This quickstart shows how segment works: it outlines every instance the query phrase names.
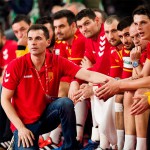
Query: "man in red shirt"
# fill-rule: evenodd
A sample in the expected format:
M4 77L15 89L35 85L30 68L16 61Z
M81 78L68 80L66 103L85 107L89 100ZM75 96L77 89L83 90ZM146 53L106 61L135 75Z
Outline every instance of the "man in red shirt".
M30 18L26 15L22 15L20 14L16 16L12 23L12 29L18 41L18 48L16 52L16 56L18 57L22 56L27 53L29 52L27 45L27 40L26 33L31 24L32 24Z
M123 49L124 51L123 45L118 35L118 33L117 26L120 21L120 19L118 16L114 15L112 15L107 18L104 24L104 28L106 37L111 45L112 45L111 50L110 64L111 64L110 72L110 76L115 78L117 79L121 79L122 77L123 71L124 73L123 66ZM119 150L123 149L124 143L124 127L123 110L123 94L116 94L115 97L115 122L117 133L117 144L118 150Z
M68 60L78 65L80 65L80 63L84 55L85 49L85 38L76 27L75 19L75 15L72 11L68 10L62 10L57 12L56 12L53 17L54 22L55 34L57 40L57 47L55 51L55 54L58 54L56 53L58 50L58 41L61 41L59 45L66 45L66 49L60 49L60 55L64 57L65 56L64 53L66 54ZM85 102L80 102L75 105L76 118L77 126L77 140L81 142L82 143L83 134L86 118L88 111L87 103ZM61 80L59 91L59 96L61 97L68 96L68 92L70 83L72 79L70 77L66 76L64 76ZM64 42L65 40L65 44Z
M78 28L82 34L86 37L85 48L85 52L84 57L81 62L81 67L103 73L108 75L109 74L110 64L110 45L107 40L105 36L104 27L103 22L102 24L99 18L98 18L93 10L89 9L85 9L81 11L76 15L76 23ZM92 147L94 150L99 144L99 133L98 124L95 120L93 113L94 110L92 106L94 106L92 99L91 102L91 106L93 123L91 141L90 139L88 145L83 149L87 149ZM79 85L78 86L77 82L72 82L70 85L75 87L79 90L73 96L69 96L76 99L89 98L93 95L92 87L87 84L82 86L82 88L79 89ZM103 143L102 140L101 143Z
M50 43L49 37L49 33L46 27L42 25L32 25L29 29L27 33L28 39L28 44L30 51L30 53L11 62L8 66L5 72L3 79L3 86L1 98L2 100L2 106L8 117L12 123L11 128L14 132L14 150L21 149L38 149L38 141L39 135L43 132L47 132L57 127L61 121L64 138L63 146L57 149L64 150L78 150L78 145L76 139L76 122L74 110L74 106L71 100L67 98L56 98L58 94L58 89L60 80L63 75L75 76L76 78L97 84L102 83L109 77L100 73L92 72L82 69L76 65L61 57L56 56L52 54L46 53L46 48Z
M4 32L1 28L0 31L0 78L2 78L3 73L9 62L16 58L17 42L12 40L7 40L5 34L4 36ZM6 115L3 110L0 104L0 130L1 128L0 133L0 147L7 148L9 144L10 143L6 144L7 142L5 141L9 141L11 139L12 135L10 128L9 120L7 119ZM1 88L1 82L0 84L0 90ZM1 94L1 89L0 92Z
M125 90L129 91L137 90L136 92L136 96L134 96L134 98L132 102L131 108L129 110L131 115L132 114L137 115L140 117L142 115L138 115L140 114L144 112L148 107L149 109L149 104L147 99L144 99L147 101L143 101L143 97L147 98L146 94L144 97L144 91L143 89L139 89L137 88L147 87L145 88L149 87L149 77L143 77L143 78L132 80L134 81L121 81L123 80L117 81L111 81L107 83L98 90L96 95L99 97L104 96L108 97L109 96L115 94L113 93L118 93L118 91L125 91ZM140 35L140 38L143 40L150 40L150 35L148 31L149 31L150 27L150 13L148 8L144 6L140 6L136 9L135 9L133 13L134 23L137 30ZM138 150L143 149L147 149L146 146L146 138L143 137L143 136L145 132L144 132L138 137L137 138L137 142L136 149ZM149 76L149 60L147 59L142 70L142 73L144 70L144 74L141 75L148 76ZM135 70L138 74L138 71L141 66L141 65L138 60L137 62L133 63ZM149 45L148 43L147 50L147 58L149 58ZM136 48L135 50L138 55L139 48ZM136 130L137 133L138 129L141 131L141 122L140 123L140 127ZM143 118L144 119L142 116L139 120L140 122ZM145 129L142 131L146 131ZM133 143L133 147L135 146ZM139 133L138 131L137 136ZM143 124L146 125L146 123ZM135 142L135 137L134 140ZM112 89L113 87L113 91Z

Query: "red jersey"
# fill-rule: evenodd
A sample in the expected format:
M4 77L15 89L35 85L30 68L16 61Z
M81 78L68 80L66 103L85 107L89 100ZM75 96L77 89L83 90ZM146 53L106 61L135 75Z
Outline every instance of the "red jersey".
M16 59L10 63L9 64L5 72L3 79L3 87L8 88L6 89L14 90L15 92L12 99L12 103L18 115L23 122L25 124L29 124L34 122L38 120L41 116L46 107L49 102L49 101L46 97L42 87L37 76L37 74L34 67L30 57L30 53L23 56L21 57ZM43 85L44 89L46 89L46 77L48 76L49 82L47 87L49 92L48 92L50 96L58 96L58 91L59 87L60 79L62 76L67 75L73 77L74 77L80 68L79 66L74 64L75 63L70 62L66 59L55 55L54 54L46 53L46 57L47 69L46 68L45 70L45 65L43 66L42 67L40 71L38 71L41 81ZM46 75L46 70L47 70L48 75Z
M84 55L85 49L85 37L81 34L79 30L77 30L74 36L74 38L71 45L70 45L65 41L56 41L54 48L54 53L57 55L59 55L66 58L76 64L79 65ZM66 76L62 77L61 81L68 82L70 83L72 79L70 77Z
M125 78L131 77L132 76L132 72L133 68L130 56L130 50L126 50L125 46L122 53L123 59L123 69L122 76L123 80Z
M0 67L3 69L9 62L16 58L17 43L16 41L11 40L7 40L2 48L1 52L0 50L1 62Z
M67 48L67 43L65 41L61 41L57 40L55 42L53 54L54 52L55 55L59 55L63 57L68 59Z
M142 51L140 59L140 63L143 67L147 58L147 49L143 51Z
M147 48L147 57L150 61L150 41L147 45L146 50Z
M111 51L110 64L111 64L110 71L110 76L114 78L119 77L117 78L122 78L123 64L122 53L122 49L120 50L116 47L111 47Z
M123 46L122 49L119 50L117 47L112 47L111 50L111 63L110 76L115 78L116 77L123 78L127 78L131 76L132 76L132 65L130 57L130 51L125 49Z
M87 38L86 41L85 46L86 48L85 55L92 63L93 64L94 64L92 68L89 68L89 70L91 70L106 74L107 75L109 74L110 68L110 45L105 36L104 27L103 23L100 30L100 31L97 37L98 38L93 39L91 38Z
M78 31L80 30L77 30L74 36L74 38L71 45L70 45L65 41L56 41L55 44L54 49L54 53L57 55L59 55L66 58L71 61L74 62L74 63L79 65L84 55L85 49L85 37Z

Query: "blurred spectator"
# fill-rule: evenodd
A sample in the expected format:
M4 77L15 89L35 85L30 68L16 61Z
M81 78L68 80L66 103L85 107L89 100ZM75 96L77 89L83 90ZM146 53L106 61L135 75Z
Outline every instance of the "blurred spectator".
M9 0L9 3L13 11L17 14L26 14L26 15L32 10L33 4L33 0Z
M5 29L9 28L9 23L8 25L9 19L9 10L10 12L8 3L3 0L0 0L0 28L1 26L4 30Z
M79 13L77 12L79 12L84 9L86 8L85 5L80 2L71 2L73 3L69 3L64 6L64 8L69 10L73 12L75 15Z
M102 0L91 0L93 1L89 0L70 0L70 3L74 2L78 2L82 3L88 8L99 8L100 2Z
M39 8L40 16L42 17L43 16L50 15L51 11L53 7L53 6L58 5L63 6L64 5L63 0L43 0L45 1L41 0L38 0Z
M52 15L53 14L63 9L63 7L59 5L54 5L51 10Z
M104 7L104 9L108 15L114 14L119 16L120 17L131 16L133 10L139 5L148 3L149 0L102 0L102 3Z
M28 15L30 11L31 11L33 6L34 0L6 0L4 1L8 1L11 11L10 12L10 17L9 24L11 24L14 19L15 18L17 14L23 14ZM9 28L9 29L5 31L5 34L8 39L15 39L15 37L11 28Z

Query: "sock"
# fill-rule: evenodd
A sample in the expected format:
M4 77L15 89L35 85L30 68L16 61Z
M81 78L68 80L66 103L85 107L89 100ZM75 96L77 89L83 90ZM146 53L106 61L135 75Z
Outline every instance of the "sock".
M122 149L127 150L134 150L135 149L136 137L135 135L125 135L125 141L124 148Z
M80 101L82 102L78 102L75 106L76 121L77 127L76 125L77 135L76 139L81 142L82 142L83 137L84 127L88 112L87 102L85 101Z
M49 131L48 133L42 134L43 139L46 140L49 136Z
M98 126L96 127L92 127L92 132L91 139L93 142L100 141L99 130L98 131Z
M137 137L137 139L136 150L147 150L147 146L146 142L147 138L143 138Z
M122 150L124 145L124 139L125 135L124 134L124 130L117 130L117 142L118 150Z
M57 128L50 132L50 135L49 135L53 142L53 143L58 144L59 144L61 136L62 130L61 126L58 126Z
M110 148L110 144L106 136L102 133L100 133L100 148L104 149L109 148Z

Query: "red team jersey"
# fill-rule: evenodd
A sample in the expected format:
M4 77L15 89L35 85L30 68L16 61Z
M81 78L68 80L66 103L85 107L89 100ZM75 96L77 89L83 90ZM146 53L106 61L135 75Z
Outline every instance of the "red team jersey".
M0 62L1 60L0 64L1 72L7 64L11 61L16 58L17 43L16 41L11 40L7 40L3 47L2 48L0 52L0 59L1 57Z
M116 47L111 47L111 51L110 64L111 64L110 71L110 76L114 78L119 77L117 78L122 78L123 64L122 53L122 49L120 50Z
M38 120L45 109L49 101L46 97L38 79L37 75L30 57L30 54L26 54L26 55L16 59L10 63L9 64L5 72L3 80L3 87L4 87L11 90L16 90L12 99L12 103L16 110L20 118L23 122L25 124L29 124L34 122ZM72 76L73 78L80 68L79 66L69 62L67 59L48 53L46 55L46 60L48 71L49 84L48 85L49 95L52 96L58 96L58 91L60 79L64 75ZM46 83L45 66L44 64L39 72L39 75L41 79L44 88L46 87Z
M123 48L119 50L117 47L111 47L111 59L110 57L111 63L110 76L116 78L116 77L124 79L125 78L131 77L132 75L132 65L130 57L130 50L126 50L125 47L121 47Z
M149 59L150 61L150 41L147 45L146 50L147 48L147 59Z
M89 68L89 70L91 70L99 72L104 74L109 75L110 67L110 45L105 36L104 27L103 23L100 30L100 31L97 37L98 38L93 39L89 38L86 39L85 49L86 47L85 55L92 63L93 64L94 64L92 68Z
M80 65L80 63L84 55L85 49L85 37L78 31L80 30L77 30L74 36L74 38L72 42L72 45L70 45L65 41L56 41L54 48L54 53L57 55L59 55L66 58L74 63L78 65ZM61 81L70 82L71 82L72 79L69 77L66 76L62 78Z

